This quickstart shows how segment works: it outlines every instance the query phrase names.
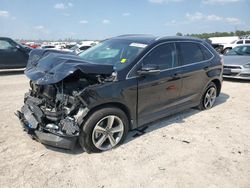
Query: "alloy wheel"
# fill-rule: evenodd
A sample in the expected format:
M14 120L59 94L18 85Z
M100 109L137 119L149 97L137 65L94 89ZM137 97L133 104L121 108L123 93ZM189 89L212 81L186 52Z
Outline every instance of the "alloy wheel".
M103 151L108 150L114 147L118 144L122 137L124 133L124 125L121 119L117 116L113 115L109 115L101 119L95 126L92 133L92 141L96 148L97 148Z
M213 108L211 107L214 105L216 98L217 92L215 87L210 87L207 91L205 95L204 101L204 105L205 109Z

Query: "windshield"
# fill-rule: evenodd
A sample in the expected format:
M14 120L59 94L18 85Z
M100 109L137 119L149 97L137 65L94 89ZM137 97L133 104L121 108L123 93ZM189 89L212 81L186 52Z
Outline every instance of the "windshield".
M249 57L250 53L250 46L238 46L229 51L226 55L248 55Z
M147 45L145 44L133 42L125 40L114 39L110 39L98 44L79 54L80 57L85 60L97 64L110 64L114 66L114 70L120 70L122 69L131 63L143 50Z

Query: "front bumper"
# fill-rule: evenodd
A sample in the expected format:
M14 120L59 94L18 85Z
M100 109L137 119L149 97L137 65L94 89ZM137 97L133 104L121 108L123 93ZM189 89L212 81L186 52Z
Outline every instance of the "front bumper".
M19 118L20 122L24 129L32 138L38 141L43 144L55 147L66 149L73 149L76 143L77 139L77 137L75 136L60 136L41 130L37 129L37 127L33 128L31 123L33 123L33 127L35 125L34 122L36 118L32 113L24 112L26 113L24 116L24 113L19 111L17 111L16 116ZM25 117L30 117L26 119Z
M223 77L226 78L234 78L239 79L250 80L250 69L248 68L244 68L243 66L233 65L224 65L223 73Z

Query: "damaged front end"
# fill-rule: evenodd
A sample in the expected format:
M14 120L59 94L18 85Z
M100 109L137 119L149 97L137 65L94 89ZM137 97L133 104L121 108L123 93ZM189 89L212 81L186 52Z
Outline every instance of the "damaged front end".
M80 133L80 129L85 117L89 111L88 105L85 101L88 96L84 96L86 88L93 85L102 84L106 79L110 79L112 74L105 74L106 77L101 74L96 74L93 72L84 72L84 66L85 62L80 63L79 59L66 58L66 54L62 56L63 62L58 61L60 54L53 54L54 58L51 59L51 55L45 55L32 62L27 67L25 73L31 80L30 83L30 88L29 92L25 94L24 100L24 104L20 111L17 111L17 115L25 129L32 137L44 144L66 149L72 149L74 146ZM95 68L88 64L88 70L92 70ZM48 63L48 61L55 62L52 60L57 60L57 64ZM51 75L51 79L48 79L48 72ZM47 62L47 66L44 65L43 62ZM37 63L41 59L43 60ZM66 68L69 68L67 72Z

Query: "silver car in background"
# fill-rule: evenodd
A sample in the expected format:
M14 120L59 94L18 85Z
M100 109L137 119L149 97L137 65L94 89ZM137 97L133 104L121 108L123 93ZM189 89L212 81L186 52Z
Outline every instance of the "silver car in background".
M242 46L238 46L229 51L228 53L223 56L224 62L224 66L223 77L228 78L246 79L250 80L250 45L240 45Z

